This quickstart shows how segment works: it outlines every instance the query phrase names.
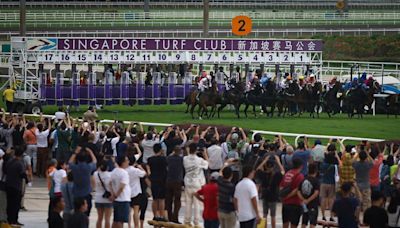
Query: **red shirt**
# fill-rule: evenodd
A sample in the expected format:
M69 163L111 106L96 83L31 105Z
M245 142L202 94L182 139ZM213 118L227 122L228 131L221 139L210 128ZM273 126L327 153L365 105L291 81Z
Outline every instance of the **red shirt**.
M210 183L205 185L197 192L198 194L203 196L204 202L203 200L204 205L203 218L205 220L218 220L218 202L217 198L218 192L218 187L217 183L211 183L213 182Z
M371 170L370 171L370 185L376 187L374 186L379 186L380 182L379 171L381 164L382 166L383 160L383 154L379 154L377 158L373 161L373 166Z
M304 178L303 174L300 173L300 171L292 169L285 174L280 184L280 187L288 186L290 183L291 187L292 192L293 190L294 189L298 189ZM296 193L294 196L283 199L282 202L284 204L288 204L301 205L301 200Z

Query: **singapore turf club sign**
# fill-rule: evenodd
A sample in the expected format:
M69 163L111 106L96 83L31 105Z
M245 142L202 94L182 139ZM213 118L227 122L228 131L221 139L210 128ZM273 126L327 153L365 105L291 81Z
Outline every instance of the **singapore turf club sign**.
M267 40L251 39L148 39L100 38L30 38L28 41L28 50L33 51L47 51L51 50L66 51L90 51L112 51L114 50L119 51L123 50L130 51L255 51L298 52L322 52L323 45L321 40L287 40L265 39Z

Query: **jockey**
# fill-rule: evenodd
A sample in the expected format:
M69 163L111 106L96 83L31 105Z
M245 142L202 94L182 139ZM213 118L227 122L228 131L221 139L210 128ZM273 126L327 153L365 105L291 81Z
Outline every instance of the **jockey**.
M374 80L373 76L371 76L373 75L369 76L367 80L366 79L363 85L362 85L365 90L368 90L369 89L369 85L373 85L372 84Z
M310 84L313 88L314 86L316 81L315 76L314 74L311 74L308 79L307 85L308 84Z
M287 74L285 74L285 75L279 84L279 89L282 91L286 89L287 87L288 89L289 81L291 80L291 76L290 76Z
M226 91L227 91L231 89L234 89L236 84L239 83L240 79L240 74L236 72L233 72L230 76L229 78L225 73L224 79L225 81L225 85Z
M248 83L247 88L247 92L255 89L258 84L259 86L260 81L259 83L259 79L258 76L255 75Z
M302 75L300 75L298 79L299 79L298 83L300 91L301 90L305 87L305 83L306 84L304 80L304 76Z
M204 92L206 90L211 87L211 81L212 79L210 75L206 75L208 74L204 71L203 71L201 76L198 82L198 89L200 92Z
M337 81L337 77L333 77L328 83L326 86L326 92L327 92L331 89L333 88Z
M271 79L271 78L269 75L265 74L264 74L261 79L260 82L261 86L265 88L265 86L266 88L268 84Z

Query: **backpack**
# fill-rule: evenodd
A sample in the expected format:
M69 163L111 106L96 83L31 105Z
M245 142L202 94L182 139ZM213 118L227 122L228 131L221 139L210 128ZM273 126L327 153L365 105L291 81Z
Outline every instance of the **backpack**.
M107 155L111 156L113 155L113 151L111 143L112 139L112 138L110 139L105 139L105 141L102 146L102 150L101 151L103 155Z
M306 178L301 184L301 191L302 195L307 197L307 198L311 196L314 191L313 186L310 180Z

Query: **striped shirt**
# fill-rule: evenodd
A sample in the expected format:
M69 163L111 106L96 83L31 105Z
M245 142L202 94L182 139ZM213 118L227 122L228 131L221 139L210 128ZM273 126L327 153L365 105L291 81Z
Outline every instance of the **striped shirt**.
M218 180L218 210L224 213L228 213L236 211L235 210L233 200L235 190L235 186L231 182L224 180L221 176Z

